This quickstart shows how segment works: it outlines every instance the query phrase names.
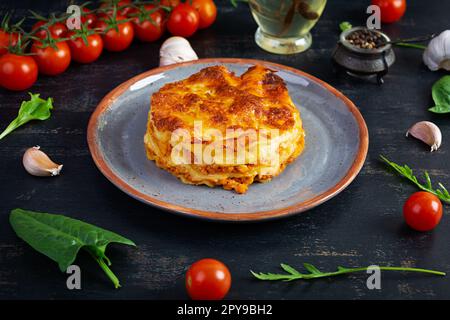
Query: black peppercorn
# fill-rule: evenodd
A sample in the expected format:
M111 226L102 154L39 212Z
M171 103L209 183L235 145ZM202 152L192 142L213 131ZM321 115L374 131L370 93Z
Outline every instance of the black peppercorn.
M367 49L375 49L383 46L385 42L381 35L378 33L368 29L358 30L354 31L347 35L346 40L351 44L360 48Z

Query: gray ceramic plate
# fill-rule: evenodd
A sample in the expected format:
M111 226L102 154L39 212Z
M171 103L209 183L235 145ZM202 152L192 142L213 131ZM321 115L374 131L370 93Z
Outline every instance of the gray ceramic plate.
M293 68L257 60L233 59L205 59L154 69L131 79L115 89L103 99L91 117L88 129L88 142L91 153L96 164L103 174L114 184L132 197L159 208L191 216L223 221L254 221L282 217L301 212L323 203L343 190L356 177L364 162L368 147L368 131L363 118L352 102L339 92L320 80ZM165 84L171 82L183 79L205 67L219 64L224 65L239 75L252 65L261 64L277 71L287 84L290 95L301 113L306 133L306 148L299 158L287 167L283 173L268 183L251 185L247 193L242 195L219 188L213 188L183 184L176 178L147 159L143 142L150 102L150 96Z

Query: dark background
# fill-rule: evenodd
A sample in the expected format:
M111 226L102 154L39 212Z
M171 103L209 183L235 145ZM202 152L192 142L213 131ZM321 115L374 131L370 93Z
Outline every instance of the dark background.
M67 299L89 298L104 299L187 299L184 287L184 273L192 262L205 257L214 257L226 263L232 272L233 282L228 299L435 299L450 298L450 276L445 278L414 274L382 273L382 290L367 290L365 274L309 282L275 283L260 282L252 278L249 271L277 271L279 263L284 262L300 268L303 262L309 262L325 270L334 270L336 266L396 265L430 268L450 272L450 220L446 212L437 230L427 233L417 233L406 227L402 217L402 205L415 188L387 171L378 159L379 153L418 170L427 169L435 180L450 186L448 142L450 128L448 116L436 116L426 111L431 104L431 85L445 73L429 71L422 63L422 50L396 47L397 60L383 86L334 74L329 60L339 34L338 24L345 19L355 25L365 24L367 1L330 0L323 16L312 31L314 42L312 48L304 54L284 56L269 54L258 48L253 39L256 26L246 4L241 4L236 10L226 1L217 1L219 9L218 19L212 28L199 32L189 40L200 57L228 57L260 59L280 63L303 70L333 85L356 103L365 118L370 132L370 150L364 167L354 182L340 195L311 211L283 220L254 224L225 224L197 221L157 210L130 198L107 181L94 165L86 144L86 127L92 111L108 92L124 81L158 65L158 52L162 41L150 44L135 43L129 50L121 53L104 53L100 60L91 65L72 65L66 73L55 78L41 77L31 91L55 100L55 111L48 121L29 123L0 141L0 299L36 298ZM76 262L82 269L82 291L66 290L66 275L60 272L55 263L32 249L15 235L8 222L9 211L17 207L39 211L64 214L107 228L132 239L139 245L137 249L113 245L106 251L123 286L116 291L93 259L82 253ZM408 1L408 9L401 22L383 28L392 38L413 36L439 32L447 28L450 3L436 0ZM22 167L21 159L25 148L39 144L56 162L65 164L62 175L56 178L42 179L29 176ZM426 145L404 137L405 131L414 123L421 120L432 120L443 130L443 147L431 155ZM33 9L41 13L65 10L68 1L1 0L0 14L14 8L16 17L28 16L27 9ZM21 101L28 98L26 92L16 93L0 90L0 127L4 128L16 115Z

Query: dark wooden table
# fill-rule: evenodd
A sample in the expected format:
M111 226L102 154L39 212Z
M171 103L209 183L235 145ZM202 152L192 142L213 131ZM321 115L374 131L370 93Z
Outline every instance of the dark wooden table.
M450 218L445 214L440 225L433 233L418 233L407 228L402 217L402 205L415 188L389 173L378 159L379 153L420 170L428 169L434 178L450 186L450 165L447 139L450 135L449 117L433 115L426 110L432 104L430 92L432 84L446 73L429 71L422 63L421 50L396 47L397 60L382 86L333 74L330 56L339 34L338 24L346 19L356 25L365 23L367 1L329 0L323 16L313 31L314 42L312 48L304 54L284 56L270 54L258 48L253 39L256 26L245 3L235 10L227 1L218 1L219 17L214 26L195 35L190 41L200 57L232 57L260 59L279 63L300 69L324 80L343 92L360 108L370 130L370 150L364 167L354 182L337 197L309 212L283 220L256 224L225 224L205 222L181 217L157 210L132 199L108 182L95 166L88 151L86 140L86 127L91 113L104 95L125 80L158 65L158 53L161 41L150 44L135 43L128 51L121 53L105 53L95 64L83 66L74 64L65 74L54 78L41 77L31 91L55 98L55 110L50 120L27 124L0 142L0 298L7 299L76 299L80 298L109 299L187 299L184 287L184 273L192 262L205 257L212 257L225 261L233 274L233 283L228 299L432 299L450 298L450 278L396 273L383 273L381 290L367 290L365 274L310 282L276 283L259 282L251 277L249 270L276 271L280 262L300 267L303 262L312 263L326 270L332 270L337 266L395 265L431 268L450 272ZM76 262L82 269L82 291L66 290L66 274L60 272L56 264L32 249L15 235L8 222L9 211L16 207L68 215L115 231L134 240L138 245L138 249L112 245L107 252L113 263L112 268L121 280L123 287L116 291L92 259L83 253ZM447 28L450 3L436 0L408 1L409 8L401 22L383 28L393 38L419 35L442 31ZM58 162L64 164L63 174L58 178L41 179L30 176L23 169L21 159L25 148L39 144ZM432 120L442 128L444 139L442 149L432 154L426 146L403 135L409 126L420 120ZM24 16L29 8L43 13L65 10L68 1L3 0L0 5L2 16L6 10L15 9L16 16ZM0 128L5 127L16 115L20 103L28 94L0 90Z

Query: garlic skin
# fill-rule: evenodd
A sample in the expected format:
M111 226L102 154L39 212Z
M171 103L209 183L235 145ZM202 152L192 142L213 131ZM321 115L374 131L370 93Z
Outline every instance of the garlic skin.
M438 150L441 145L442 139L442 135L441 131L438 126L431 122L427 121L422 121L415 124L407 131L406 135L407 137L410 135L418 139L431 146L431 152Z
M429 44L427 48L423 54L423 60L430 70L435 71L440 69L444 69L450 72L450 30L445 30L438 36L432 39Z
M63 165L59 165L53 162L45 153L41 151L39 146L35 146L26 150L23 156L23 165L26 171L30 174L34 176L38 176L42 177L47 176L54 176L59 175L62 169Z
M162 45L160 49L160 66L164 66L173 64L187 61L198 60L198 56L190 45L189 41L182 37L175 36L167 39Z

